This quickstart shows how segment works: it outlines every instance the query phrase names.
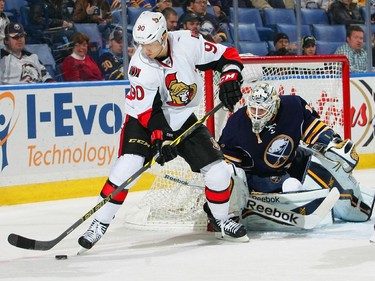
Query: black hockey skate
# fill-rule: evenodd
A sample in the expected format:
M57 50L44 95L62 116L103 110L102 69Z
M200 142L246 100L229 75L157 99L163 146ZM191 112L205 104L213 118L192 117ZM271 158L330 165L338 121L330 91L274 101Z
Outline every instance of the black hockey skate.
M211 228L215 233L215 238L220 239L227 240L237 242L248 242L249 240L245 226L235 221L235 218L230 218L226 220L221 220L214 218L209 208L207 202L204 205L204 210L207 214L209 223Z
M80 254L90 249L100 240L107 230L109 226L109 224L104 224L95 219L94 219L89 228L78 240L79 245L82 247L78 252L78 254Z

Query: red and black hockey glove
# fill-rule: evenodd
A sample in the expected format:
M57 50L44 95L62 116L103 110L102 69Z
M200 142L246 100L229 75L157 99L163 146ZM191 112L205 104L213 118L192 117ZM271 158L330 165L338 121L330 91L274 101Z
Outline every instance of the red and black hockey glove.
M156 162L163 166L166 162L170 161L177 157L177 150L175 146L172 146L168 144L172 140L174 140L174 136L173 132L164 132L161 130L154 130L151 135L152 151L153 154Z
M242 81L242 76L240 72L236 70L230 70L222 73L221 76L219 86L220 87L219 94L219 98L226 108L232 112L233 112L234 108L234 106L242 97L241 87Z

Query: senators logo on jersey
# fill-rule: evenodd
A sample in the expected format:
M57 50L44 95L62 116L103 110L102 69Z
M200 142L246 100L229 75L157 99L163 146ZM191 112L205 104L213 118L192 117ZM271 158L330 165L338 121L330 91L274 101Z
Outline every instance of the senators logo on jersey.
M134 66L131 66L130 70L129 68L129 75L136 77L140 77L139 76L141 72L141 69L138 68Z
M195 83L188 85L182 82L179 82L176 77L176 73L171 73L173 74L168 74L165 79L167 88L169 91L170 96L172 100L172 101L167 102L168 105L173 106L183 106L188 104L193 100L197 93L197 84Z

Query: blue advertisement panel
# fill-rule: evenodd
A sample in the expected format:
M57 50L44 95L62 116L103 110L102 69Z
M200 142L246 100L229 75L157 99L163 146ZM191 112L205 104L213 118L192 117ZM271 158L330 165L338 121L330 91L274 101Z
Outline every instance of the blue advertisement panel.
M122 125L125 96L125 90L129 87L127 81L119 83L110 82L45 84L37 85L22 85L14 87L1 87L0 96L0 186L18 185L22 184L84 178L106 175L111 164L117 155L118 134Z

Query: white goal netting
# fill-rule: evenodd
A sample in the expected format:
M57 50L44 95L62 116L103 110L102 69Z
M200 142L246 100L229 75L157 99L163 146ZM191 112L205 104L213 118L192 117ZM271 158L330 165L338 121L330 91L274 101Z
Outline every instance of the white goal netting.
M350 129L349 72L348 63L345 57L341 56L287 57L254 57L243 55L244 68L242 72L244 80L242 87L244 98L238 103L237 108L243 106L247 95L253 86L255 79L259 81L266 81L274 86L278 91L280 95L300 95L320 114L321 118L343 137L350 137ZM156 164L151 168L151 173L156 175L155 181L137 205L131 208L125 217L125 223L127 227L151 230L159 230L163 229L172 230L205 230L207 226L207 219L202 207L205 201L204 182L200 174L191 172L189 167L182 158L179 157L167 163L162 167ZM211 82L206 77L206 89L213 83L213 91L206 90L206 97L195 114L200 118L211 108L206 109L206 101L210 101L214 105L219 102L217 97L218 89L219 74L214 74ZM214 117L215 121L213 127L208 126L214 133L217 140L230 113L221 109Z

